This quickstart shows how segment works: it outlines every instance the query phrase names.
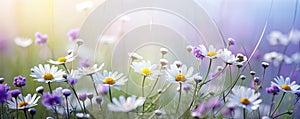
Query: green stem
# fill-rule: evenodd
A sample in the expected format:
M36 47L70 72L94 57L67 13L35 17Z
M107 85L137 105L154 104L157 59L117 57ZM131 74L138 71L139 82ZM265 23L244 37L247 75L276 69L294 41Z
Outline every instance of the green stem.
M279 107L286 93L287 92L284 92L281 98L276 107L271 115L272 118L273 116Z
M246 119L246 110L247 109L243 108L243 119Z
M83 110L83 108L81 104L78 96L76 91L74 87L70 85L71 88L74 93L77 100L80 106L81 110Z
M51 95L52 93L51 83L50 85L51 82L48 82L48 85Z
M208 77L208 75L209 75L212 63L212 59L210 59L209 66L207 72L203 81L201 82L205 82Z
M70 74L69 70L68 69L65 64L64 62L63 64L62 64L68 74Z
M98 93L95 82L92 75L90 75L90 76L92 80L94 89L98 97Z
M27 111L26 110L28 109L23 109L24 115L26 119L28 119L27 115Z
M18 119L18 104L17 97L15 97L16 105L16 118Z
M198 82L196 82L194 91L191 104L190 105L188 109L191 109L192 105L193 106L195 99L196 94L197 92Z
M146 77L145 75L142 82L142 97L144 97L144 85ZM143 109L142 113L144 113L145 109L145 102L143 105Z
M110 102L112 102L112 98L111 87L109 85L109 92Z
M270 118L271 114L271 111L274 104L274 99L275 95L273 93L271 103L269 111L269 114L268 114Z
M69 119L70 118L69 109L67 96L65 96L66 100L67 112L67 119Z
M179 82L179 98L177 107L176 112L177 115L178 113L180 105L181 97L182 84L183 83Z

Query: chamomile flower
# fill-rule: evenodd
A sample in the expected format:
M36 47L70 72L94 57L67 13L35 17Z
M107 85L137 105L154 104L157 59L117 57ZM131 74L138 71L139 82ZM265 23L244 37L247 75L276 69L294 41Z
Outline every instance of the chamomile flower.
M154 79L155 77L159 72L157 69L158 65L154 64L152 64L152 66L150 61L146 61L144 60L140 62L132 62L132 63L131 67L135 70L134 71L150 79Z
M120 96L118 101L116 98L112 98L113 104L112 103L108 104L108 107L110 111L119 112L128 112L135 109L139 106L142 106L144 104L145 100L145 98L144 97L140 97L137 99L136 100L136 96L134 96L128 97L126 100L124 96Z
M260 95L260 93L255 93L254 89L243 87L244 86L232 89L232 94L229 95L229 97L227 105L229 107L233 107L233 108L237 107L241 107L248 110L249 111L256 110L259 106L259 105L262 101L263 100L259 99Z
M216 49L217 48L215 48L211 45L210 44L208 51L204 45L199 45L200 50L202 54L206 57L211 58L209 59L214 59L218 57L219 55Z
M39 82L46 82L44 83L53 82L60 82L65 81L65 80L62 75L66 73L60 69L59 71L58 68L59 67L53 66L49 67L51 66L48 64L43 64L45 65L39 64L39 66L36 66L30 70L32 70L32 72L30 76L36 79L33 79Z
M236 60L235 56L233 55L231 51L227 49L222 49L224 50L219 50L220 58L227 64L233 64Z
M166 80L172 82L176 83L179 82L186 83L194 80L194 78L198 76L198 73L197 73L193 75L194 68L193 67L187 68L188 67L184 64L179 67L175 64L171 64L173 65L170 65L170 69L167 69L167 76L168 76Z
M95 81L96 79L96 83L104 84L108 84L108 85L113 87L119 90L120 90L120 87L118 86L125 85L125 83L128 79L127 80L123 73L113 72L109 72L106 70L104 70L102 74L98 72L94 75L93 74Z
M86 67L88 68L82 67L78 69L79 73L77 73L81 76L86 76L95 74L95 73L100 71L103 67L104 65L104 63L103 63L99 66L99 68L97 64L95 64L91 67Z
M73 52L70 52L67 56L61 57L56 60L56 61L51 59L47 61L50 63L56 65L61 65L66 63L71 62L74 60L75 60L76 56Z
M276 86L282 91L288 93L293 93L300 92L300 85L296 84L296 81L290 82L290 78L288 77L285 78L285 80L283 76L281 76L279 77L274 78L275 82L271 82L272 84Z
M20 94L18 99L17 97L17 103L15 99L10 100L6 101L8 102L8 107L11 109L26 109L36 106L38 101L40 97L41 96L37 96L37 94L35 94L32 96L31 94L27 94L27 96L25 97L21 96L23 95L21 94ZM18 105L17 107L15 106Z

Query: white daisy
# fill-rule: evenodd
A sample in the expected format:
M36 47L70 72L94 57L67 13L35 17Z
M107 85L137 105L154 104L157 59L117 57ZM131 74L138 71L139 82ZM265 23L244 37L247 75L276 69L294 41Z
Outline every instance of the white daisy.
M72 51L70 52L69 52L67 56L61 57L56 60L57 61L51 60L53 59L48 60L49 63L57 65L61 65L66 63L71 62L74 60L75 60L76 56Z
M132 63L131 67L135 70L134 71L150 79L154 79L155 77L159 73L158 69L157 71L158 65L154 64L152 66L150 61L146 61L144 60L140 62L132 62Z
M36 79L33 79L39 82L46 82L44 83L53 82L60 82L65 81L65 80L62 75L66 73L60 69L59 71L58 68L59 67L53 66L51 68L49 64L43 64L45 65L39 64L38 68L36 65L35 67L31 69L32 71L31 75L30 76Z
M246 88L242 86L242 87L232 89L232 94L229 95L229 97L227 105L229 107L241 107L248 110L249 111L256 110L259 106L259 105L262 101L261 99L257 99L260 97L260 93L255 93L255 91L254 90L250 88Z
M14 39L15 44L21 47L25 48L31 45L32 43L32 39L28 38L24 38L18 37Z
M224 50L219 50L219 54L221 59L227 64L233 64L236 60L235 56L233 55L231 51L227 49L222 49Z
M27 94L27 96L25 97L22 96L22 94L20 94L17 99L17 103L15 99L10 100L6 101L8 102L8 107L11 109L17 109L21 110L22 109L26 109L36 106L38 101L40 97L41 96L37 96L37 94L34 94L32 97L31 94ZM18 105L18 107L15 106Z
M102 74L98 72L94 75L93 76L97 84L98 83L103 84L107 84L119 90L120 90L120 87L118 86L125 85L125 83L126 83L128 79L127 80L123 73L113 72L109 72L106 70L104 70Z
M108 104L108 107L110 111L119 112L128 112L132 110L137 108L138 106L142 106L144 104L145 100L145 98L144 97L140 97L137 99L136 100L136 96L134 96L128 97L126 100L124 96L120 96L118 101L116 98L112 98L113 104L112 103Z
M204 45L199 45L200 50L204 56L209 58L212 59L217 58L219 55L216 49L217 48L215 48L211 45L210 44L208 51Z
M79 73L77 73L81 76L86 76L94 74L97 72L98 72L103 68L104 64L103 62L99 67L97 66L99 65L95 64L91 67L86 68L82 67L78 69Z
M296 81L293 81L291 84L290 79L289 77L286 77L285 80L283 76L278 77L278 75L275 79L274 77L275 82L270 82L273 84L278 87L281 91L289 93L293 93L300 92L300 85L296 84Z
M67 80L72 79L79 79L82 77L79 75L79 71L77 70L71 70L69 75L68 73L67 76Z
M170 65L170 69L167 69L167 74L168 76L166 80L172 82L176 83L179 82L186 83L194 80L194 78L198 76L198 73L197 73L193 75L194 68L192 67L189 68L189 70L185 64L184 64L179 67L176 64L172 63L174 64Z

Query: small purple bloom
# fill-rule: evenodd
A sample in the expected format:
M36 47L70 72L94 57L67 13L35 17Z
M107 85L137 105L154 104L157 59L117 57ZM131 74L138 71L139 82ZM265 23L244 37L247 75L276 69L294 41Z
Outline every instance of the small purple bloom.
M87 94L85 93L80 93L82 94L78 94L78 96L79 100L84 101L87 99Z
M51 106L52 108L52 106L61 104L61 98L55 93L51 94L49 93L44 93L43 96L43 101L42 101L44 105L49 106Z
M80 67L86 68L90 67L90 65L88 61L88 59L82 59L80 62Z
M36 113L36 109L35 108L32 108L28 109L28 110L31 115L34 115Z
M68 83L72 86L73 86L79 81L75 78L70 78L68 81Z
M216 98L212 98L214 99L210 99L206 104L206 109L212 109L213 110L217 108L221 107L221 102Z
M191 112L192 117L197 118L199 118L205 114L206 110L206 106L205 105L207 104L203 103L200 103L192 112L192 114Z
M6 84L0 84L0 103L4 104L7 100L11 98L11 95L9 91L10 90L10 86L9 86Z
M271 86L266 88L266 92L269 94L277 95L279 91L280 91L278 87L273 84L271 84Z
M66 95L66 97L71 95L71 91L68 89L63 89L62 92L65 97Z
M35 34L36 40L35 38L35 43L39 45L46 45L47 43L48 35L46 34L44 35L39 32L36 32Z
M101 96L97 96L96 99L97 104L102 104L103 98Z
M67 34L68 37L70 41L74 41L79 38L80 34L80 29L76 28L78 29L71 29Z
M253 89L257 88L255 86L255 81L253 80L251 80L250 87ZM257 84L256 82L256 86L260 85L261 84L261 80L258 80Z
M20 93L21 93L20 90L16 89L15 90L11 90L10 92L12 97L17 98Z
M108 93L109 89L109 85L107 84L99 84L98 87L99 92L104 95L106 95Z
M186 91L190 91L188 90L192 89L192 85L188 84L183 84L183 90Z
M26 78L21 76L17 76L13 78L15 79L14 80L13 85L17 87L22 87L26 85Z
M204 56L205 57L202 53L200 49L201 48L195 47L192 49L192 52L198 60L203 60Z
M227 108L221 111L222 114L228 116L232 116L232 112L234 111L234 108L230 107L231 108Z
M234 45L235 45L235 41L236 42L233 38L228 38L228 42L229 46Z

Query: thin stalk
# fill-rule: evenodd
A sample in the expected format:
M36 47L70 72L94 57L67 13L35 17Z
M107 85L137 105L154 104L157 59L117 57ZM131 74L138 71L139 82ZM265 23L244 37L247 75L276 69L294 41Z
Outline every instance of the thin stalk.
M201 81L199 88L197 91L200 91L201 87L203 86L207 79L210 72L211 67L212 63L212 59L210 59L210 60L207 72L206 73L205 77L203 81ZM203 82L203 83L202 84L202 82Z
M95 82L92 75L90 75L90 76L92 80L94 89L98 97L98 93Z
M51 83L50 85L51 82L48 82L48 85L51 95L52 93Z
M82 111L83 109L83 108L81 104L78 96L76 91L75 91L74 87L70 85L71 88L73 92L74 93L77 100L81 108Z
M144 97L144 85L146 77L145 75L142 82L142 97ZM142 113L144 114L145 108L145 102L142 107L143 107Z
M112 102L112 98L111 87L109 85L109 92L110 102Z
M182 84L183 83L179 82L179 98L177 107L176 112L177 115L178 113L180 105L181 97Z
M68 75L69 74L70 74L69 70L67 69L69 68L67 68L65 63L62 64L65 69Z
M234 87L238 81L240 74L239 76L240 72L240 68L238 68L238 72L234 83L231 85L230 89L225 96L226 98L227 96L231 91Z
M188 110L191 109L192 105L193 106L195 99L195 98L197 91L198 83L200 82L196 82L194 91L191 104L190 105L188 109Z
M287 92L284 92L281 98L276 107L271 115L272 118L273 116L279 107L286 93Z
M28 119L27 115L27 111L26 110L28 109L23 109L24 115L26 119Z
M87 114L85 103L86 102L82 101L84 110L84 113Z
M272 96L271 103L268 115L269 115L269 118L271 116L272 106L273 108L275 96L274 93Z
M1 103L1 114L3 119L4 119L4 106L3 105L5 104Z
M246 119L246 110L247 109L243 108L243 119Z
M16 118L18 119L18 104L17 97L15 97L16 105Z
M67 112L67 119L71 118L70 117L69 112L68 100L67 96L65 96L66 100ZM92 104L92 103L91 102L91 104Z
M55 114L57 119L59 119L58 112L57 111L57 107L55 105L54 108Z

